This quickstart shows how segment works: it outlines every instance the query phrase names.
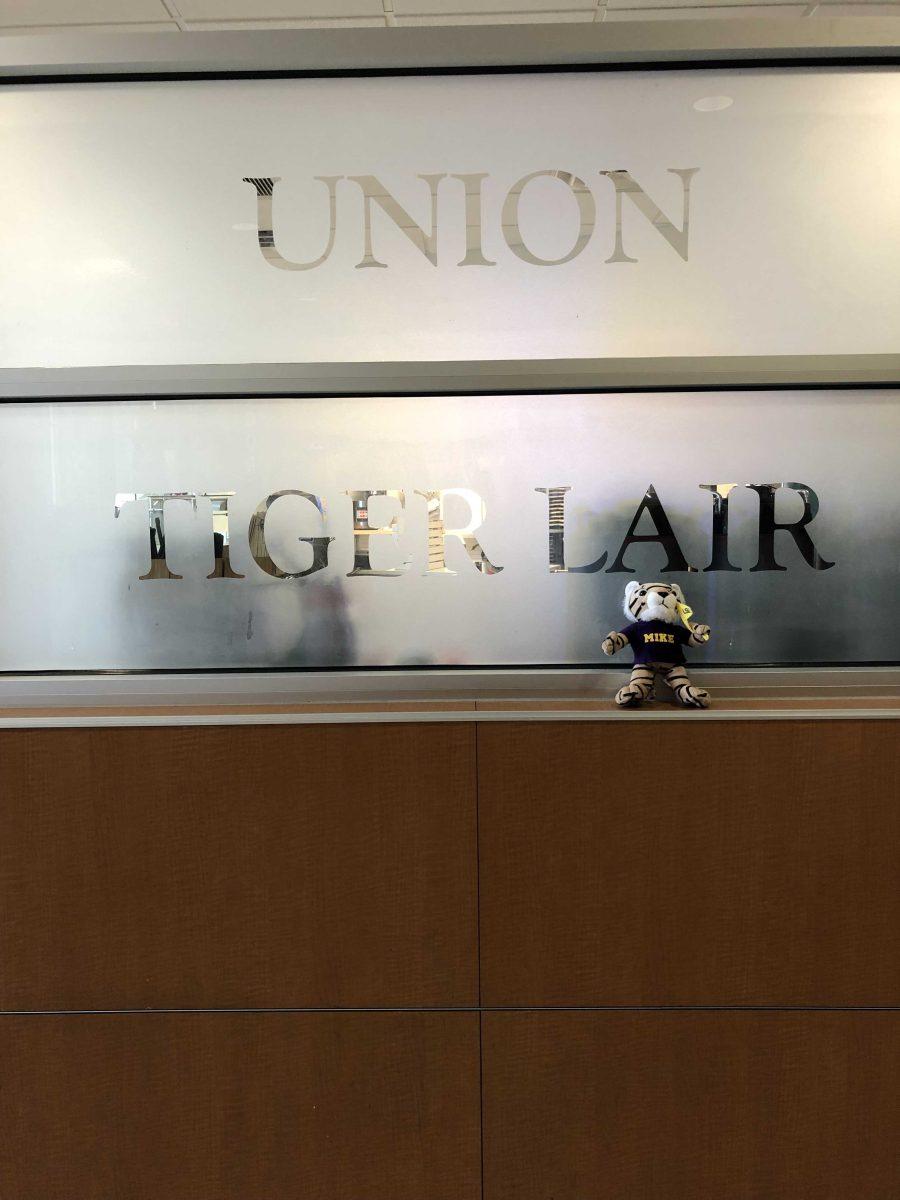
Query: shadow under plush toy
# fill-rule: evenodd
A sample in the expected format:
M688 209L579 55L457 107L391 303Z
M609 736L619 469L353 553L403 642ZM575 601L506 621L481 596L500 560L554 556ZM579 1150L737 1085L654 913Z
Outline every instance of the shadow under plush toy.
M689 623L693 611L685 604L682 590L677 584L643 583L632 581L626 586L623 610L633 622L619 632L610 632L602 643L602 651L610 657L629 644L634 652L634 664L629 683L622 687L614 698L620 707L637 707L652 694L656 675L661 675L671 688L678 702L684 706L705 709L710 703L709 693L691 684L684 668L683 646L701 646L709 640L711 630L707 625Z

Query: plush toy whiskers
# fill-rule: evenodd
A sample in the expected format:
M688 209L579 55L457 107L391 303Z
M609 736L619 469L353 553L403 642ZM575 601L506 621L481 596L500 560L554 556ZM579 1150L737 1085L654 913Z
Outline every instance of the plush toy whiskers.
M687 707L707 708L710 702L709 693L691 683L685 670L684 646L701 646L710 639L709 626L691 623L692 611L685 602L681 588L676 584L631 582L626 587L623 609L630 622L623 630L610 632L602 643L602 651L610 657L629 644L634 652L634 664L630 680L616 695L616 703L622 707L637 707L652 694L655 676L661 675L672 689L678 702Z

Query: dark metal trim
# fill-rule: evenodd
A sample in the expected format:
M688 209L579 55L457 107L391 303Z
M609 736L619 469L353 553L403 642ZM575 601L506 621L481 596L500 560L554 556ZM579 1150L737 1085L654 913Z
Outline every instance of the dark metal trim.
M307 396L377 396L707 390L722 389L900 387L900 353L887 354L684 357L583 359L487 360L412 362L209 364L191 365L0 369L0 401L128 399Z

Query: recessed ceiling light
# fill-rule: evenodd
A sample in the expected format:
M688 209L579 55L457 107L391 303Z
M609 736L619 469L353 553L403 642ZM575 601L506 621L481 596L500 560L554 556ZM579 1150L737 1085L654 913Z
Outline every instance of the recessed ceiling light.
M693 102L693 107L696 111L703 112L709 112L720 111L729 108L734 102L732 97L724 96L709 96L701 98Z

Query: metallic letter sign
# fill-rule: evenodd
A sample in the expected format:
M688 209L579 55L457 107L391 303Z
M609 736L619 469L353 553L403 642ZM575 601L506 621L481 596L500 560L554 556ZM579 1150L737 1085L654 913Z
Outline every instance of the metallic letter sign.
M698 659L734 663L885 663L900 660L900 618L896 617L900 535L892 505L900 442L900 391L885 390L403 398L196 400L4 405L0 410L0 450L6 523L29 553L5 556L0 669L11 671L147 668L589 664L600 662L599 649L628 577L679 582L718 634Z
M895 355L900 324L900 240L896 233L900 134L900 68L717 69L717 105L708 105L709 73L690 69L434 76L193 80L4 87L0 96L0 129L9 130L0 189L0 369L253 364L808 356Z

